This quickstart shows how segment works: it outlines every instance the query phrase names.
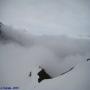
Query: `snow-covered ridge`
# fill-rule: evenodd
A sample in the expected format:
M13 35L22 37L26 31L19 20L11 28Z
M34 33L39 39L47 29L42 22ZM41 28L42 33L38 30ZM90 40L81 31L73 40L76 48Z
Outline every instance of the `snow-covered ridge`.
M60 76L51 80L46 80L41 83L40 84L37 88L33 89L36 90L56 90L54 89L61 90L59 89L64 90L89 90L90 88L90 69L89 71L90 66L90 62L81 62L83 63L79 63L73 70L66 74L62 76Z

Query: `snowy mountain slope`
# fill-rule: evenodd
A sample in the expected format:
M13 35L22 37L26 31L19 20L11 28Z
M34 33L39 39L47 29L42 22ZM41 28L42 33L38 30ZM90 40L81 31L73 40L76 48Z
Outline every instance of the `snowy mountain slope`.
M34 81L35 80L35 78L31 78L27 76L29 75L30 71L32 71L32 74L34 72L34 74L33 77L36 76L37 73L37 70L38 68L36 67L37 65L41 65L44 64L42 67L46 69L46 71L48 71L49 74L51 74L51 75L55 74L55 76L54 77L56 77L58 75L59 76L58 74L60 74L58 73L59 71L63 73L64 72L73 66L73 65L76 66L76 64L75 64L75 60L73 61L72 57L70 61L67 61L65 62L65 61L63 63L57 63L57 60L56 60L57 57L55 57L55 56L53 57L53 54L52 54L53 53L47 50L46 48L43 48L43 47L36 47L35 46L33 48L31 48L31 50L29 49L24 48L18 45L18 44L12 43L12 44L8 44L0 47L0 50L1 52L0 52L0 83L1 85L15 85L15 84L18 85L21 88L21 90L26 90L25 88L27 88L27 90L28 90L28 88L31 88L31 89L37 87L38 84L38 82ZM64 75L56 78L57 78L50 80L50 83L48 85L52 86L50 85L51 84L51 82L58 82L58 83L61 83L61 86L62 86L62 83L64 83L64 79L63 82L60 80L60 82L58 81L59 79L58 78L62 78L62 77L64 78L65 76L72 77L73 76L73 78L76 79L74 78L74 74L70 74L70 76L67 75L67 74ZM83 74L83 75L87 75L86 77L87 77L85 83L86 83L86 81L88 81L87 79L89 79L89 77L88 76L89 74L87 73L88 72L88 69L84 69L83 67L82 72L86 72L81 74L81 69L80 69L80 73L79 73L81 75ZM74 69L72 71L70 71L72 73L76 72L75 75L77 75L77 72L76 73L77 69ZM80 57L77 60L78 63L83 61L80 60L81 58ZM88 66L89 69L89 66L90 64L85 64L85 66L84 66L86 68ZM42 83L47 82L48 80L43 81L41 84L38 85L42 85ZM49 57L49 59L47 59L47 56ZM50 60L50 64L48 60ZM54 86L57 87L55 86L56 84L54 83L55 85L53 85ZM39 88L43 88L44 86ZM79 81L83 82L82 80ZM63 68L60 68L60 67L63 67ZM70 81L71 79L67 81ZM55 81L52 81L52 80L55 80ZM88 90L88 89L85 89L85 90ZM56 61L54 61L55 59ZM34 68L36 68L36 70ZM47 85L46 83L45 85ZM52 90L54 90L53 88ZM65 59L68 60L68 59ZM49 86L46 86L49 87ZM44 49L46 49L44 50ZM42 55L40 56L40 55ZM44 61L44 60L46 60ZM47 66L45 67L45 66ZM3 81L3 83L2 82ZM68 82L66 84L68 83ZM50 88L52 88L50 87ZM41 90L43 90L41 89ZM51 90L49 89L49 90ZM79 90L77 89L77 90ZM39 53L38 53L39 52ZM75 59L75 58L74 59ZM72 61L72 62L71 61ZM89 62L88 62L89 63ZM34 66L35 65L35 66ZM79 67L79 66L78 66ZM86 66L86 67L85 66ZM78 71L79 72L79 71ZM36 74L35 73L36 73ZM58 74L57 74L58 73ZM78 77L77 77L78 78ZM78 79L79 80L79 79ZM66 81L65 81L66 82ZM60 85L59 86L60 86ZM35 86L35 87L34 87ZM38 89L37 89L38 90ZM63 89L64 90L64 89ZM72 90L72 89L71 89Z
M37 88L33 90L89 90L90 88L90 69L89 71L90 66L90 62L84 62L79 64L73 69L73 70L69 72L62 76L60 76L56 78L49 80L45 80L37 86Z

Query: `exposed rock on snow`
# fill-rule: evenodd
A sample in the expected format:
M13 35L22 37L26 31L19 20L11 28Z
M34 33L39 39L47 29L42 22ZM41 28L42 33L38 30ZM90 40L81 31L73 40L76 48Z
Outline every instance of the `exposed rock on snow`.
M47 79L51 79L51 76L44 70L46 69L44 69L40 66L36 66L32 71L32 73L31 71L29 75L32 80L32 86L37 87L39 84L40 83L44 80Z
M37 74L39 76L38 80L39 84L42 80L47 79L51 79L51 77L44 69L39 66L40 70L41 69ZM29 73L29 77L33 77L32 76L33 71Z
M90 61L90 58L88 58L87 61Z
M40 84L35 90L90 90L90 69L89 71L90 66L90 62L85 62L78 64L73 70L68 73L66 73L66 74L50 80L46 80L41 83Z
M38 68L41 68L41 71L38 72L39 79L38 80L39 84L42 80L47 79L51 79L51 77L44 69L40 67Z

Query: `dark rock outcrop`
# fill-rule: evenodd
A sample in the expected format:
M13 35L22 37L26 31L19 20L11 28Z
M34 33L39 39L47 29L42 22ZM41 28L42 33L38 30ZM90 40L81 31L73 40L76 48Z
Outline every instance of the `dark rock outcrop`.
M90 58L87 58L87 61L90 61Z
M42 80L47 79L51 79L52 77L43 69L42 68L40 72L38 72L39 79L38 80L39 84Z

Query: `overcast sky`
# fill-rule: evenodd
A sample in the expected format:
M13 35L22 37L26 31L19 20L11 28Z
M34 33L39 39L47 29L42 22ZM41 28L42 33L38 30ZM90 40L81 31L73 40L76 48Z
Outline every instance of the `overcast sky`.
M0 21L1 21L6 24L18 28L23 28L29 30L31 33L36 34L69 34L73 35L84 34L90 34L90 26L89 9L90 1L88 0L0 0Z

